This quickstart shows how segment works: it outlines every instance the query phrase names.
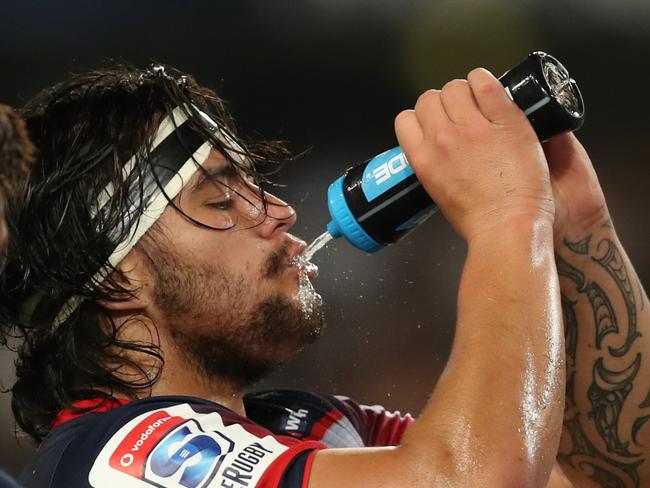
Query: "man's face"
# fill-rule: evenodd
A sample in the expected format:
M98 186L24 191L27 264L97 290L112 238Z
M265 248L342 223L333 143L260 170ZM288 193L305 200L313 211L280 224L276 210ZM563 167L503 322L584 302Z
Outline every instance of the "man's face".
M317 338L323 328L322 299L312 288L307 270L295 259L305 247L304 243L286 232L296 221L294 209L267 193L268 206L265 214L258 192L245 183L224 157L214 150L203 166L214 178L206 178L202 172L198 172L175 201L180 211L169 206L138 248L152 279L142 287L152 297L150 315L158 326L162 326L177 349L194 366L209 377L227 379L241 387L255 381L292 356L303 346ZM196 222L220 229L205 228Z

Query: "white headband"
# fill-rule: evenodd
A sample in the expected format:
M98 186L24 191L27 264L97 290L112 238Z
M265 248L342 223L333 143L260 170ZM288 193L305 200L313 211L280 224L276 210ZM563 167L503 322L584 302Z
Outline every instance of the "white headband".
M93 277L91 283L102 283L112 271L126 256L162 214L170 202L177 196L208 157L212 148L211 142L203 140L202 136L186 124L188 110L183 107L177 107L161 121L149 151L150 158L149 173L138 176L133 187L138 190L142 188L144 193L144 209L132 208L127 210L125 217L129 230L127 236L115 246L105 265L101 267ZM231 159L242 162L245 154L239 144L205 113L193 107L214 130L215 138L224 143L225 149ZM58 328L79 306L85 298L76 295L69 298L60 309L53 322L53 329ZM108 203L115 193L115 189L110 182L100 193L96 205L91 211L91 218L95 217ZM31 316L43 297L39 294L30 296L23 305L23 315ZM138 152L123 166L123 180L127 181L135 169L142 153ZM156 160L164 161L164 165L156 166ZM176 137L168 137L174 133Z

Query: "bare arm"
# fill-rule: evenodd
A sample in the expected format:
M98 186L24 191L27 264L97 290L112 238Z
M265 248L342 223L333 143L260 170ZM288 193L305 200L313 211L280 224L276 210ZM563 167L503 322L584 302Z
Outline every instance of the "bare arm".
M553 211L545 159L538 152L539 144L520 111L507 99L496 79L487 80L485 73L469 74L475 99L466 84L458 83L420 98L414 112L409 112L397 119L398 137L422 183L469 246L459 292L456 334L451 357L423 413L405 435L399 448L324 450L316 454L309 486L313 488L390 486L395 487L521 487L546 486L558 444L562 413L564 380L563 341L559 287L553 255ZM474 118L479 109L489 120Z
M645 425L650 416L650 336L647 332L650 322L650 308L647 297L622 246L610 221L605 199L588 156L575 137L568 135L548 142L545 148L550 166L556 201L555 244L566 332L567 374L567 390L563 432L558 458L565 473L577 487L641 487L650 485L650 429Z
M588 486L583 479L588 478L598 486L635 487L646 486L650 481L648 464L650 432L644 425L650 417L650 371L647 366L650 356L650 336L644 334L650 324L650 309L647 297L609 221L604 221L579 235L565 237L557 249L558 270L562 285L562 301L567 331L567 408L559 457L568 475L579 486Z

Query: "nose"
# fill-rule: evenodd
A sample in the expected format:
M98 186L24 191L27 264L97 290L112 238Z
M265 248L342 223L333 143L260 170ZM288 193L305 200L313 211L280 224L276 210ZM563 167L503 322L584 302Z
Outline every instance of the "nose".
M297 218L295 210L288 204L274 195L265 192L266 204L266 212L263 218L264 219L258 226L258 230L263 238L274 238L276 235L287 232L296 222Z

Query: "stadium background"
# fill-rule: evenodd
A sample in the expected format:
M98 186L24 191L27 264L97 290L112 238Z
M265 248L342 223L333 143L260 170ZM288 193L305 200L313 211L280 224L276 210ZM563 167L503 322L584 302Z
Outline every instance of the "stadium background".
M564 62L583 89L588 119L579 134L595 163L620 235L646 286L650 286L649 219L650 195L648 98L650 46L650 4L645 0L452 0L333 0L141 1L3 2L0 7L0 101L19 106L38 90L73 72L121 60L142 67L155 60L179 67L220 92L229 101L243 131L289 140L294 152L309 151L300 161L288 165L279 180L288 186L276 192L295 205L300 217L294 231L308 241L322 232L327 221L325 193L328 184L347 167L395 145L393 118L400 110L412 106L419 93L482 65L500 74L533 50L547 50ZM317 286L325 300L329 326L325 338L257 387L287 387L348 394L360 401L418 414L445 364L453 334L456 292L465 246L441 217L435 217L400 244L369 257L343 242L335 242L314 259L321 266ZM0 394L0 467L15 474L31 451L27 441L16 444L9 393ZM12 385L13 355L0 352L1 382L4 390Z

